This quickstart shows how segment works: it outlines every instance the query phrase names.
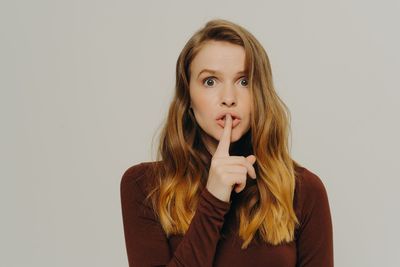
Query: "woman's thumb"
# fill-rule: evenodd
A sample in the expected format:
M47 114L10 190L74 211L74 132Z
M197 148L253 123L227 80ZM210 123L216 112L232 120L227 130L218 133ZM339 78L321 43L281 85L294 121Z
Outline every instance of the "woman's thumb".
M256 161L256 157L254 155L250 155L245 158L253 165Z

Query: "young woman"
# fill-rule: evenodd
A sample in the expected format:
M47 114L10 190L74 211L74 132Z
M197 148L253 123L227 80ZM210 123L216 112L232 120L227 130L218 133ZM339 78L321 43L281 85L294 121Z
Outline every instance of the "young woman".
M176 67L176 90L161 137L156 161L137 164L126 170L121 179L121 197L123 221L129 266L207 266L320 267L333 267L333 235L331 217L327 193L321 180L316 174L301 166L290 157L288 141L290 115L287 108L274 89L270 63L266 52L254 36L241 26L226 20L219 19L210 21L193 35L180 53Z

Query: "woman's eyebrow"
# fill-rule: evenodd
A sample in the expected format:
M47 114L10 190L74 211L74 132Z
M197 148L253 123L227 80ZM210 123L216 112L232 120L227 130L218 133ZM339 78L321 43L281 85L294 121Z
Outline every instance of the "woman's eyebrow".
M198 75L198 78L203 72L207 72L213 74L220 74L220 72L216 70L206 69L204 69L200 71ZM239 74L246 74L246 71L244 70L240 71L236 74L238 75Z

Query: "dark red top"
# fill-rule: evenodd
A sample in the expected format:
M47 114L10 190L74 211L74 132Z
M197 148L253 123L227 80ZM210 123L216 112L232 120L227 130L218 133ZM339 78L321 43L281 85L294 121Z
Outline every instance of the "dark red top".
M143 201L154 181L153 177L146 175L145 170L152 167L153 162L145 162L133 166L126 170L121 179L121 198L123 223L129 266L145 267L150 266L174 266L207 267L211 266L222 267L246 266L257 267L333 267L333 235L330 209L326 189L318 176L305 168L299 168L300 176L296 181L294 208L301 225L295 231L296 240L286 244L275 246L266 243L258 244L252 241L246 250L241 249L241 240L234 229L237 225L235 221L234 210L236 204L234 196L229 203L218 199L205 188L201 193L197 209L188 230L185 235L175 235L167 238L150 205Z

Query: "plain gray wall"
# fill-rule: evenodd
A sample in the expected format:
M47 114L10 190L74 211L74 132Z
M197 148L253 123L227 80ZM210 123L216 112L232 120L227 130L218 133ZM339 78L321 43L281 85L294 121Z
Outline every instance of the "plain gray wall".
M270 58L277 91L288 106L292 115L292 156L322 179L328 191L334 228L335 266L355 267L400 266L399 249L399 146L399 73L400 65L399 40L400 10L398 1L231 1L47 1L0 1L0 66L1 166L0 203L1 207L0 234L0 266L127 266L119 194L120 178L127 168L140 162L153 160L155 144L173 93L176 58L190 36L211 18L224 18L240 24L254 34L264 46Z

